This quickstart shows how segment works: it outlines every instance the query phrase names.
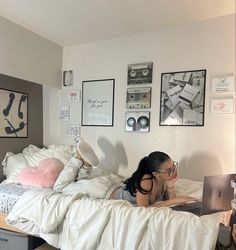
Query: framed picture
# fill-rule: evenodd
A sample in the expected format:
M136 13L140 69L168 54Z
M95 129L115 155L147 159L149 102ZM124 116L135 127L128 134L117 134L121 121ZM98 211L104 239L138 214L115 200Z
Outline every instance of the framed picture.
M82 126L113 126L114 112L114 95L115 79L103 79L101 80L97 80L83 81L82 84Z
M149 132L150 130L150 111L130 111L126 112L126 122L125 127L127 132Z
M0 88L0 137L10 137L27 138L28 136L28 94L14 91Z
M73 87L73 71L71 70L65 70L67 71L63 71L63 88L72 87Z
M152 83L152 79L153 63L151 62L144 62L146 63L142 63L130 64L128 66L128 70L127 81L128 85L135 84L148 84Z
M161 86L160 111L159 126L204 126L205 93L206 70L194 70L192 71L186 71L166 73L161 73Z

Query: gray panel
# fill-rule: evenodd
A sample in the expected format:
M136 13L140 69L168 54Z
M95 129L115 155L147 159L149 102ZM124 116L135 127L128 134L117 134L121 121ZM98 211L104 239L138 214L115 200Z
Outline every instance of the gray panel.
M6 75L0 74L0 88L8 89L10 90L22 92L28 94L28 138L0 138L0 161L2 161L6 153L6 152L10 151L15 153L19 153L24 148L31 144L41 147L43 144L43 98L42 85L35 83L16 78ZM0 177L2 173L2 170L0 170Z
M33 248L33 239L25 235L19 233L13 232L6 230L1 230L0 228L0 249L9 250L32 250Z

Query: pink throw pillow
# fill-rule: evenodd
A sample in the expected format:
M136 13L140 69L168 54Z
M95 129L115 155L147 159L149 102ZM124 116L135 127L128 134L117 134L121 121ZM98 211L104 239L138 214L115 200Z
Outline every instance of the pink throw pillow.
M46 158L48 159L41 160L38 167L27 167L21 170L18 177L18 181L23 185L27 185L31 186L48 188L52 188L58 177L60 173L63 169L64 167L63 163L59 160L55 158Z

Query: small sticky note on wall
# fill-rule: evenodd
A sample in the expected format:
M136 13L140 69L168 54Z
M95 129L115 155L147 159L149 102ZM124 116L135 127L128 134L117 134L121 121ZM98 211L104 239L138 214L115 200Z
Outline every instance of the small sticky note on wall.
M212 92L214 93L218 93L233 92L235 88L234 89L235 82L235 78L232 74L232 76L226 76L214 78L212 80Z
M234 102L233 98L224 98L226 99L220 98L222 99L213 99L211 100L211 104L210 108L211 114L229 114L234 112Z

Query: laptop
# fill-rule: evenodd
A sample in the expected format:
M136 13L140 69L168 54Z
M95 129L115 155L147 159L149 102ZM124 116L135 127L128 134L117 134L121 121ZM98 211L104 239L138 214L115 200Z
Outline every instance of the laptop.
M226 175L205 176L204 179L202 201L199 201L181 204L170 207L174 210L181 211L187 211L195 214L199 216L213 213L222 211L226 211L231 209L231 201L234 197L234 188L231 187L231 180L235 180L236 174L224 174Z

